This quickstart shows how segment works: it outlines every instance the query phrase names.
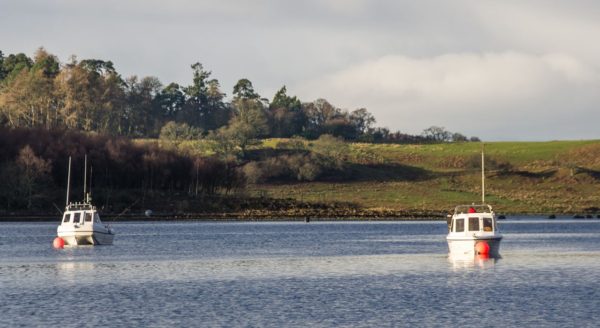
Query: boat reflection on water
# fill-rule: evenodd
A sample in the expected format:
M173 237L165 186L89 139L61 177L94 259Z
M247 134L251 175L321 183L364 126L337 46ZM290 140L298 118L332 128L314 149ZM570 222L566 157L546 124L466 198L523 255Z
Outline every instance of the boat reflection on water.
M74 283L81 280L85 277L95 273L97 269L96 263L92 262L76 262L67 261L63 262L60 262L55 265L57 276L61 278L62 280Z
M501 257L499 256L490 256L486 254L460 253L449 253L448 257L448 261L452 264L453 269L458 270L463 269L476 268L480 268L484 269L494 267L496 263Z
M66 274L91 272L95 271L96 267L96 263L92 262L73 262L70 261L66 262L62 262L56 263L57 272Z

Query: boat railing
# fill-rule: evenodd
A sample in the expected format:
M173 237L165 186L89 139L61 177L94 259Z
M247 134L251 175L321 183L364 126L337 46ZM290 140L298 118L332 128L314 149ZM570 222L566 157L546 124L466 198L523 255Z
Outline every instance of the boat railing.
M82 203L75 202L77 203L71 203L66 207L66 211L88 210L95 210L96 208L92 204L85 202L80 202Z
M493 213L492 207L490 205L486 204L481 204L477 205L474 204L470 205L460 205L455 207L454 215L460 214L473 213Z

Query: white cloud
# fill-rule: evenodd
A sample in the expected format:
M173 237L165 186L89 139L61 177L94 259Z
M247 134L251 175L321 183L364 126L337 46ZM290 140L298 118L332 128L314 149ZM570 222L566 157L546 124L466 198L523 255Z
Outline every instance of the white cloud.
M508 0L504 1L474 1L472 7L473 13L479 18L480 24L479 28L486 31L488 38L493 38L498 45L508 46L532 53L543 53L566 52L590 62L600 63L600 44L596 41L600 35L600 3L592 0L559 1L547 0L537 0L529 1Z
M600 2L593 0L452 0L316 0L296 1L274 0L172 0L116 0L94 1L66 0L0 0L0 41L4 54L20 52L31 54L41 45L64 60L74 53L79 57L111 60L122 75L156 75L164 82L191 83L190 64L199 61L218 78L227 94L239 78L248 77L262 96L269 97L284 84L306 102L322 96L339 106L350 108L365 107L376 114L379 124L409 132L417 132L434 124L488 139L505 138L510 130L512 138L535 139L598 137L593 122L598 120L600 55ZM474 116L482 118L480 124L464 126Z
M583 121L577 124L583 128L589 126L588 134L577 134L582 136L593 137L596 132L585 121L598 116L592 104L600 104L600 96L595 93L600 89L600 73L594 67L568 55L561 54L534 55L515 52L477 54L473 53L449 54L432 57L416 58L401 56L387 56L360 64L327 76L319 78L299 86L303 99L326 98L336 105L350 109L364 106L374 113L381 124L415 134L430 125L444 125L451 130L483 136L489 139L510 139L519 134L528 134L533 139L568 137L568 127L556 129L578 117ZM526 133L519 133L518 129L509 136L505 132L515 128L526 129ZM474 121L478 124L466 123Z
M368 6L368 0L332 0L328 1L316 1L316 4L320 4L322 7L326 8L334 13L339 14L357 14L364 11Z

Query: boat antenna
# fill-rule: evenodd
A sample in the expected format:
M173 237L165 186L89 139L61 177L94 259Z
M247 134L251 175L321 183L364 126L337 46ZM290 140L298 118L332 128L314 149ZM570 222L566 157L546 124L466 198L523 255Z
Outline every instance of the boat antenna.
M481 159L481 170L482 190L482 204L485 204L485 165L484 148L484 144L482 144Z
M89 186L88 201L91 197L92 193L92 182L93 170L93 166L90 165L90 182Z
M69 156L68 169L68 179L67 184L66 201L66 205L68 208L69 202L69 195L70 187L71 169L71 156Z
M87 179L87 154L85 154L84 159L84 173L83 190L83 200L84 202L86 201L86 197Z

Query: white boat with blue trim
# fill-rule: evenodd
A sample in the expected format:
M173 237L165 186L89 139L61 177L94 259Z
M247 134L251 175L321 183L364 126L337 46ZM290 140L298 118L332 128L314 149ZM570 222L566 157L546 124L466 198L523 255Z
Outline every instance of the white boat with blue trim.
M453 214L448 216L449 221L448 226L449 231L446 237L450 254L454 256L473 255L483 255L493 257L499 257L499 249L502 236L498 230L497 221L493 210L491 206L485 203L485 161L483 150L481 156L482 198L482 204L478 205L460 205L456 207Z
M104 225L101 221L97 209L89 202L72 203L67 206L63 216L61 224L57 227L57 235L64 240L65 244L70 246L85 245L112 245L115 234L113 230L109 225Z
M492 257L499 257L500 243L503 237L498 230L496 218L491 206L486 204L480 205L460 205L456 207L450 221L449 232L446 238L447 240L450 253L456 255L469 255L486 254Z
M112 245L115 234L110 225L106 225L101 222L98 211L91 201L91 193L87 193L87 155L85 160L84 181L84 201L80 203L69 203L69 198L71 163L71 158L69 158L69 166L67 188L66 206L62 218L61 223L57 229L57 235L63 242L59 242L59 248L62 248L62 244L71 246L84 245ZM91 189L91 177L90 179L90 191Z

